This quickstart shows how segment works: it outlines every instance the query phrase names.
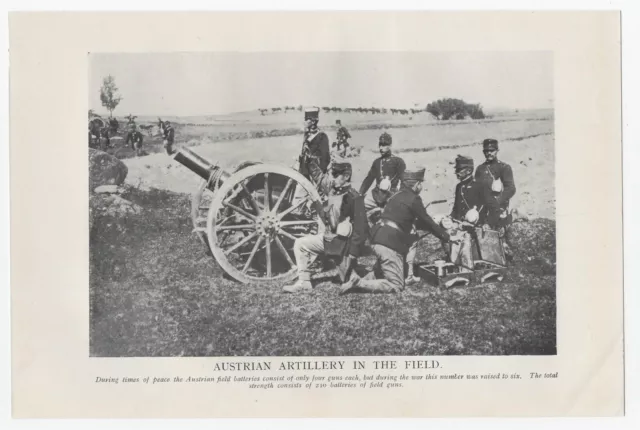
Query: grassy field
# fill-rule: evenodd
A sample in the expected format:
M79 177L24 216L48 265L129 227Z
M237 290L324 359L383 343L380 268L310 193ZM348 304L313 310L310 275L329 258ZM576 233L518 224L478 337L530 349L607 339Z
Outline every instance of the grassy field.
M376 154L378 136L386 128L394 138L394 150L412 166L427 166L424 201L452 197L455 178L451 163L459 152L475 157L477 163L482 162L481 141L488 136L501 140L500 158L512 164L518 190L512 204L529 217L531 221L514 225L516 242L515 257L505 282L467 289L441 291L421 282L396 295L338 295L338 283L321 273L315 290L306 296L283 295L280 284L267 287L241 285L226 278L193 235L189 211L189 193L196 189L200 179L162 153L125 159L128 169L126 198L145 208L142 214L117 219L106 216L96 219L91 234L90 256L91 356L188 356L359 355L497 355L556 354L555 199L554 182L555 174L553 121L549 112L501 115L485 121L436 122L425 119L420 123L407 124L408 117L366 123L372 116L342 122L352 131L352 143L364 149L361 156L353 159L355 186L359 186ZM218 118L182 119L188 121L208 120L212 126L177 126L176 146L186 145L229 170L244 160L260 160L281 165L292 164L300 146L300 134L284 135L299 123L296 113L265 119L247 114ZM441 252L436 241L429 237L420 244L420 261L434 260ZM251 135L260 132L285 133L276 137L256 138ZM153 153L161 144L157 138L146 150ZM360 260L363 269L372 263L369 257ZM229 141L227 132L246 138ZM265 120L254 128L249 121ZM444 204L434 211L447 212Z
M320 275L317 286L311 294L294 296L281 293L281 285L262 287L243 285L226 279L191 233L188 211L188 196L166 191L141 191L132 187L124 197L144 207L144 213L119 222L109 217L96 221L91 236L91 356L214 356L455 355L555 354L555 275L534 263L511 268L506 282L474 288L442 291L422 283L409 287L404 293L395 295L338 295L338 284ZM436 241L426 240L418 254L432 256L438 253ZM527 250L535 257L540 253L540 248ZM370 259L364 258L363 265L370 264Z

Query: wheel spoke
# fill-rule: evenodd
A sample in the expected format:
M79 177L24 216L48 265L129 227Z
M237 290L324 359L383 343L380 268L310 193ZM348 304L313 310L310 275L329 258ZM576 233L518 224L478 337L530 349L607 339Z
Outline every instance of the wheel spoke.
M271 239L270 237L266 239L266 262L267 270L266 275L269 279L271 277L272 273L271 251Z
M261 243L263 238L262 237L258 237L258 239L255 244L244 266L242 270L242 273L246 273L246 272L250 265Z
M236 225L220 226L216 226L216 230L218 231L229 230L243 230L254 229L256 228L255 224L243 224L241 225Z
M292 260L284 246L278 236L276 236L274 240L275 240L276 244L280 250L281 252L285 257L289 264L294 268L295 264Z
M280 205L292 184L294 179L290 178L289 178L285 186L280 195L273 208L273 212L276 213Z
M264 208L265 212L269 212L270 210L270 194L268 178L269 178L269 173L265 173L264 176Z
M282 229L279 229L278 234L280 234L290 239L295 241L297 238L297 237Z
M319 221L313 220L299 220L295 221L280 221L279 224L282 227L304 225L316 224Z
M226 207L233 210L238 213L242 215L243 215L251 220L256 221L256 216L251 214L245 210L238 207L230 203L225 202L221 203Z
M294 205L293 205L286 210L280 214L278 215L278 219L282 219L285 216L291 212L295 210L307 202L307 200L306 199L302 199Z
M253 232L253 233L246 237L242 240L234 245L230 248L224 251L224 254L227 255L246 243L252 239L258 234L257 232Z
M248 200L250 205L251 205L258 215L262 212L257 203L251 194L251 193L243 181L241 184L243 190L246 195L247 200Z

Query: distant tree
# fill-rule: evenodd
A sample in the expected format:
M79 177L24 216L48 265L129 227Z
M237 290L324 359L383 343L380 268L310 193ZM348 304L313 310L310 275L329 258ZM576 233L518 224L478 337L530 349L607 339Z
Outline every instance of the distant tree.
M480 104L469 104L460 99L444 98L428 104L425 109L429 113L438 119L444 120L448 120L453 118L458 119L463 119L468 116L474 119L481 119L485 118L482 108Z
M102 105L109 111L109 117L111 118L113 116L113 112L123 98L118 92L119 90L115 83L114 76L109 75L103 79L103 84L100 90L100 97Z

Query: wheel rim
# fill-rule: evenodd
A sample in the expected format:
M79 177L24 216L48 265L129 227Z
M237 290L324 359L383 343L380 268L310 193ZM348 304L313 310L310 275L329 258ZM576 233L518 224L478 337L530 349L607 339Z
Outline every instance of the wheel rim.
M297 171L280 166L261 164L242 169L227 179L214 196L207 216L207 236L212 253L225 272L242 283L267 283L277 281L288 281L296 276L295 259L293 252L293 242L302 235L318 233L320 226L320 221L314 211L310 209L320 198L314 186ZM297 197L293 197L297 188L300 190Z

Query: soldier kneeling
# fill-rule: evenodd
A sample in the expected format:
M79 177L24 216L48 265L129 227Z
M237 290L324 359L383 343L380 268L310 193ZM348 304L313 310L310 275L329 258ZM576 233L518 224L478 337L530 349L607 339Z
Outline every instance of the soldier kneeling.
M327 197L322 209L322 219L325 230L316 235L310 235L298 238L294 243L294 252L298 274L298 280L295 284L283 287L284 291L290 293L307 292L312 290L310 266L320 254L338 259L341 263L343 277L347 276L359 256L367 234L367 222L364 207L364 199L351 185L352 168L350 163L334 163L331 168L330 175L323 173L317 162L311 162L309 166L311 175L321 194Z
M382 273L383 279L368 279L369 275L361 280L354 272L349 281L342 285L341 293L359 292L380 293L392 293L404 291L405 285L404 270L405 258L414 239L412 232L414 223L418 229L428 230L445 242L459 242L459 237L451 236L428 215L420 196L425 173L425 168L417 171L403 171L401 190L394 194L385 205L380 221L372 229L372 246L376 259L376 264Z

